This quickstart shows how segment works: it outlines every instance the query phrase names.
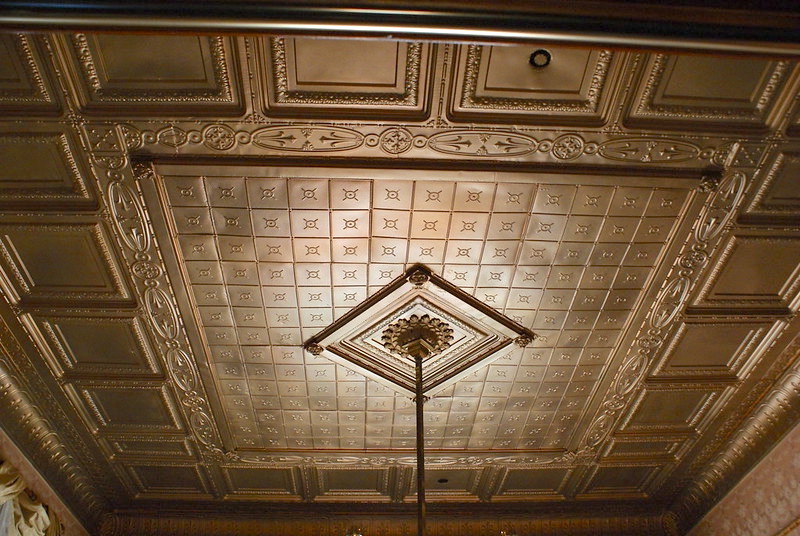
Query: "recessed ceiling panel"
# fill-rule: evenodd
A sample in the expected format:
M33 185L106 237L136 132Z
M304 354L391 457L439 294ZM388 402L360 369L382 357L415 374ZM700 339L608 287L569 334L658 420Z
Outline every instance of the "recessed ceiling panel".
M137 115L149 114L156 115L174 113L178 110L199 115L222 114L236 112L240 106L239 85L234 42L231 38L190 35L126 34L73 34L59 36L76 91L75 95L84 111L98 113L115 108L124 109L126 114Z
M307 115L373 117L389 116L422 119L427 112L429 100L431 55L434 48L431 44L399 41L371 40L320 39L296 37L257 38L252 45L257 48L263 87L263 105L267 115L300 116ZM348 141L343 138L332 142L334 147L347 145Z
M22 133L10 130L0 133L0 202L7 206L32 206L53 208L63 206L90 206L94 196L88 185L86 174L80 158L76 158L76 142L72 136L59 128L40 128Z
M696 385L665 387L654 386L641 392L638 398L634 403L620 430L626 432L643 432L690 433L699 431L703 419L708 416L712 407L724 392L723 388L709 388Z
M210 496L210 488L205 470L193 465L142 465L134 464L126 467L126 473L139 491L138 496L156 498L160 496L168 496L178 493L185 496L202 496L206 498Z
M770 61L754 58L654 54L644 60L627 120L631 125L672 129L688 128L703 131L723 131L727 129L750 130L765 130L772 115L780 89L789 77L793 65L784 61Z
M800 236L793 233L768 236L755 232L733 236L726 243L721 256L722 265L701 290L697 299L698 305L726 306L747 304L756 307L786 307L792 303L800 286L797 276L800 269L797 264L797 260L800 256Z
M511 500L530 499L538 497L562 498L563 489L568 478L572 475L573 471L565 468L545 468L532 471L523 469L510 469L505 471L498 486L496 500Z
M763 352L765 344L769 344L771 337L764 340L772 322L760 322L730 321L713 323L707 322L684 323L679 327L671 344L666 348L661 360L654 371L654 375L660 377L687 378L696 377L737 378L746 373Z
M19 34L5 34L0 37L0 108L5 114L16 115L24 113L31 114L43 113L48 114L58 113L59 105L50 83L50 73L42 59L40 48L43 38L33 34Z
M83 314L69 315L34 315L35 322L46 340L42 345L45 355L50 348L53 353L48 360L55 374L59 377L100 377L105 374L129 375L158 377L161 373L146 333L146 328L138 318L126 316L99 316L90 315L91 311L84 311Z
M245 497L250 498L267 497L272 500L296 501L301 500L299 478L296 470L284 468L277 468L227 467L222 469L227 484L229 488L229 497Z
M756 191L748 211L763 214L778 212L788 213L800 211L800 191L797 187L796 181L800 173L800 148L793 146L779 153L770 164L764 181L760 188Z
M75 393L73 398L85 408L88 421L91 428L98 432L125 433L179 433L184 429L177 413L177 409L171 396L165 388L151 383L132 383L116 385L110 385L99 382L77 382L70 386L70 392Z
M550 63L542 67L531 66L530 58L538 50L537 46L495 46L465 45L459 48L457 67L455 95L450 112L454 120L461 120L517 122L521 124L551 124L600 125L604 123L614 87L614 76L621 64L623 53L606 50L565 47L549 47L545 49L550 58Z
M6 292L16 300L30 303L54 301L79 303L88 299L117 303L130 300L129 291L108 242L108 232L105 225L95 220L54 220L33 225L16 225L6 220L0 227L0 251L6 273L13 274Z
M644 464L637 466L626 466L622 465L614 466L597 467L590 470L591 477L584 491L584 497L612 496L627 499L646 497L648 489L661 470L660 466Z

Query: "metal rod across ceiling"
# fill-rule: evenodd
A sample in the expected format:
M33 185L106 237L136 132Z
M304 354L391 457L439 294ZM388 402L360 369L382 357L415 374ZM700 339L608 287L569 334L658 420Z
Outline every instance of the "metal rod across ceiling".
M800 13L790 8L769 10L748 4L742 9L677 5L659 5L640 2L624 7L611 1L585 1L566 10L535 2L486 2L479 5L466 1L442 3L426 2L385 2L369 4L355 1L346 3L304 2L285 4L239 0L212 3L184 2L178 0L125 2L106 0L64 2L60 1L6 0L0 7L0 27L22 29L103 30L238 33L272 33L330 35L481 42L546 42L642 49L652 48L792 57L800 56ZM649 15L653 9L662 15L660 20Z

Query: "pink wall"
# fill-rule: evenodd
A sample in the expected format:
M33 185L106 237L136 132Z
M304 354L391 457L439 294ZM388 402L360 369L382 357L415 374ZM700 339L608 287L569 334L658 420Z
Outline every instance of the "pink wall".
M798 424L771 452L749 473L689 532L688 536L800 536L800 424Z

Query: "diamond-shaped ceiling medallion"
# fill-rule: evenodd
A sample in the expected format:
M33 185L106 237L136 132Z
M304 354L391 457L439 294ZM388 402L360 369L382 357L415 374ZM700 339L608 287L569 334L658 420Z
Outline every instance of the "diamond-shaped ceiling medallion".
M415 393L415 363L413 355L420 352L426 356L422 361L423 392L432 395L507 353L511 344L525 346L534 339L533 333L445 280L423 265L416 265L306 342L305 348L314 355L322 356L409 395Z

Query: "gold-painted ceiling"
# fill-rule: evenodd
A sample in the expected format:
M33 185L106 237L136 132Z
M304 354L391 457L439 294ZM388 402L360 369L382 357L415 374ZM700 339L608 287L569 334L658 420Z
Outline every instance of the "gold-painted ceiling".
M800 121L796 112L800 70L795 61L548 46L553 63L538 70L527 63L533 47L283 37L34 33L8 33L0 38L0 282L2 289L4 411L1 422L91 531L105 534L268 533L342 534L353 515L381 535L411 532L407 505L414 502L414 412L408 396L301 348L304 342L418 262L538 335L528 348L511 351L439 393L426 404L429 499L435 516L455 512L491 523L512 518L521 534L542 530L542 518L557 512L562 533L677 534L697 519L798 416L797 353L800 246ZM476 528L434 520L435 534L464 534Z

